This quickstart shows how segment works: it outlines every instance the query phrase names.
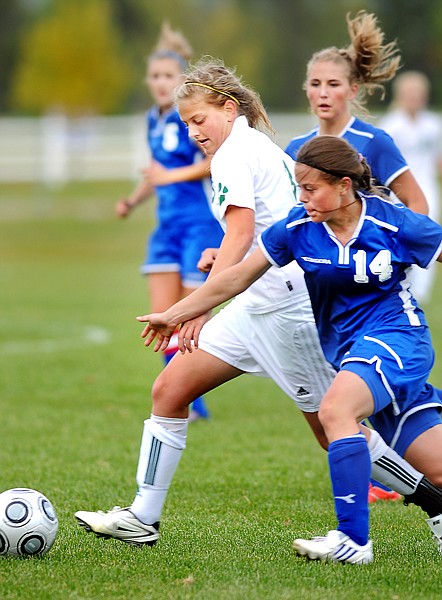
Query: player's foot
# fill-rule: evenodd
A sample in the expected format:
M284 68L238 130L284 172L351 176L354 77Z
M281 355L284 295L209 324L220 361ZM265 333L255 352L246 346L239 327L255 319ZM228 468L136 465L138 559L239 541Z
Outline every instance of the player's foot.
M440 553L442 553L442 514L439 515L426 520L436 540L438 547Z
M395 491L391 490L387 490L377 486L373 486L370 482L368 500L369 503L373 503L382 500L387 500L394 501L402 499L401 495Z
M199 412L195 410L191 410L189 413L189 417L188 418L189 422L194 422L200 420L206 420L210 417L208 415L202 414Z
M311 540L297 539L293 542L293 546L296 552L301 555L306 556L310 559L314 560L318 559L323 561L328 560L335 562L345 562L355 564L367 564L373 561L372 544L371 539L365 545L361 546L356 543L344 533L336 530L328 531L327 537L316 537Z
M75 516L79 525L83 527L87 531L91 532L100 537L117 539L129 544L137 546L147 545L152 546L156 543L159 538L159 523L148 525L143 523L127 508L114 507L113 509L107 512L99 511L95 512L83 511L76 511Z
M203 397L201 396L193 401L190 407L189 418L189 422L194 422L198 420L204 419L208 419L210 415Z

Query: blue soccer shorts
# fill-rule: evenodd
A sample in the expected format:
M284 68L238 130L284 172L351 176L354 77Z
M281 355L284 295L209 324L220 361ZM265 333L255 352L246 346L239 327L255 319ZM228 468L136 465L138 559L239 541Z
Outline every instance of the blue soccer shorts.
M197 264L203 251L209 247L219 248L223 235L222 229L216 222L210 223L197 223L198 215L195 215L195 223L179 229L168 226L159 226L152 234L147 242L145 263L140 267L140 272L144 274L170 272L178 272L185 287L194 288L199 287L207 279L207 273L200 272L197 268Z
M392 328L386 327L381 330L367 332L357 340L342 360L341 369L351 371L360 376L370 388L374 402L374 411L369 420L385 441L403 455L410 444L424 431L441 422L439 412L442 407L441 398L427 380L434 362L434 353L428 327L416 327Z

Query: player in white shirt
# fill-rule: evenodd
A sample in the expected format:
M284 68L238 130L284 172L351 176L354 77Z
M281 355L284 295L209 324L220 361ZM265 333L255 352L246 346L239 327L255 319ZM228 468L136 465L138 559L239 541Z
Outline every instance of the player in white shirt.
M223 302L253 285L271 268L286 266L296 259L304 272L325 356L336 369L337 375L321 402L319 417L329 440L329 464L338 526L325 537L295 540L294 547L298 553L316 559L369 564L373 557L369 531L368 489L371 470L369 448L360 427L361 419L370 418L381 433L403 455L424 466L435 482L442 483L442 399L439 392L426 382L435 357L424 313L412 295L408 280L409 266L415 263L426 268L436 261L442 262L442 228L427 216L416 214L402 205L395 205L372 186L371 172L365 160L346 141L334 136L319 136L309 141L299 152L295 176L300 185L300 203L292 209L286 218L268 228L259 238L259 247L247 259L212 278L196 292L163 313L147 315L138 319L148 323L143 333L148 345L156 340L156 350L165 344L177 325ZM441 543L442 513L428 522ZM190 346L181 338L181 348Z
M138 492L131 506L106 513L78 511L75 517L88 531L134 544L154 544L159 536L159 521L168 489L186 444L189 405L195 397L245 373L272 378L299 406L320 443L326 448L327 440L318 419L319 404L336 374L325 358L320 345L309 296L301 269L294 262L281 269L273 267L257 282L212 318L207 314L186 324L179 334L190 344L192 339L199 339L199 348L195 352L176 355L156 379L152 389L152 415L145 422L137 472ZM204 268L211 269L209 279L227 268L240 262L257 247L258 235L286 215L295 204L294 162L258 128L270 129L270 123L258 95L220 62L211 59L199 61L187 74L185 82L176 92L178 109L189 130L189 134L212 159L213 210L226 232L219 250L211 249L204 258ZM387 477L394 473L393 462L399 460L400 472L395 481L404 495L416 492L422 477L387 447L380 437L373 434L370 438L372 460Z
M430 89L430 82L426 75L417 71L405 71L395 78L393 85L393 97L391 111L379 121L379 126L389 133L403 154L426 197L429 207L429 216L438 223L440 219L440 200L439 177L442 172L442 120L437 114L428 109L428 104ZM421 302L426 304L430 299L435 277L435 268L425 270L415 266L412 271L411 280L415 296Z

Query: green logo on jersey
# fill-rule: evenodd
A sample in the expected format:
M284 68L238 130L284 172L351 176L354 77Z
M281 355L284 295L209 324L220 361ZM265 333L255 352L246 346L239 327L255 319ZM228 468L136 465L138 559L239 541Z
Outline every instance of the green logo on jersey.
M222 185L221 183L218 183L218 189L217 193L219 200L219 205L221 205L226 199L226 195L228 192L229 191L227 187Z
M292 187L293 192L295 199L296 202L297 200L296 184L293 175L286 163L283 161L284 166L287 173L288 173L289 177Z

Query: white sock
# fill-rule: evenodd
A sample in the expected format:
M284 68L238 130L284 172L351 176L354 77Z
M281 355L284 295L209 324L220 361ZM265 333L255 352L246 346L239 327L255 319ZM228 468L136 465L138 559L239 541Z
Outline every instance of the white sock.
M147 524L153 524L160 521L162 510L169 488L183 451L186 445L188 419L179 419L159 417L152 414L150 419L145 421L143 435L140 450L137 474L138 491L130 509L139 520Z
M436 538L438 545L439 552L442 552L442 515L438 515L438 516L427 519L426 521L430 528L430 529Z
M417 487L424 475L415 469L394 450L387 445L378 432L374 430L370 430L370 437L368 444L372 466L372 478L403 495L410 495L415 492Z

